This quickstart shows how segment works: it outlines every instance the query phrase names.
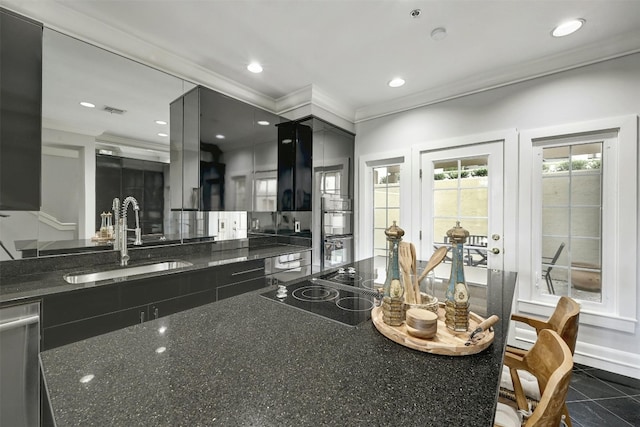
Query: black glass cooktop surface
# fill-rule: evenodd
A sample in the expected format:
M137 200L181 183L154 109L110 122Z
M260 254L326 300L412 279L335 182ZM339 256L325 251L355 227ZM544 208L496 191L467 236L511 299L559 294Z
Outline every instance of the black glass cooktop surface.
M364 265L359 266L364 268L358 268L358 263L354 264L321 276L286 285L280 285L277 289L261 294L263 296L274 301L311 313L315 314L346 325L355 326L371 318L371 310L379 301L377 288L382 286L374 284L374 278L371 269Z

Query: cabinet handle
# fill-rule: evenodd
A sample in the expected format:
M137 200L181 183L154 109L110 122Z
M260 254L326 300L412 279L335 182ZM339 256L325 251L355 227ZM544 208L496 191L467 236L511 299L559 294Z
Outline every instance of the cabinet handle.
M156 320L159 316L159 311L157 307L155 307L154 310L154 317Z
M263 270L265 268L263 267L259 267L261 268L257 268L249 270L239 272L235 272L230 275L232 276L236 276L250 273Z
M144 323L145 313L146 312L142 311L140 313L140 323Z

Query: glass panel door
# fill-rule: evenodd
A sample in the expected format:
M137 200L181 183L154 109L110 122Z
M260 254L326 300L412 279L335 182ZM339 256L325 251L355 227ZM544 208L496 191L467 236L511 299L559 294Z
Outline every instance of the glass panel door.
M465 277L469 283L486 284L486 268L502 269L502 235L503 189L502 185L503 167L502 142L492 142L457 148L422 153L422 191L423 233L422 254L431 254L436 248L450 245L446 232L458 222L470 233L464 248ZM450 256L436 270L437 277L448 278L450 273Z

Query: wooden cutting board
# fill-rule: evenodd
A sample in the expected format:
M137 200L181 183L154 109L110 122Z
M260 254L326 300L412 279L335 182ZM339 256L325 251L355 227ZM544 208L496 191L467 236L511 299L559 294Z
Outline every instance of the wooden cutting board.
M372 311L372 320L374 325L383 335L397 343L413 349L430 353L453 356L464 356L478 353L490 346L494 339L494 333L492 329L482 332L482 337L474 341L472 345L466 346L465 344L468 340L470 333L485 319L475 313L470 312L469 329L467 332L455 332L447 328L444 322L444 307L441 305L438 310L438 329L435 337L431 339L422 339L408 334L406 327L404 323L400 326L389 326L383 322L382 307L374 307Z

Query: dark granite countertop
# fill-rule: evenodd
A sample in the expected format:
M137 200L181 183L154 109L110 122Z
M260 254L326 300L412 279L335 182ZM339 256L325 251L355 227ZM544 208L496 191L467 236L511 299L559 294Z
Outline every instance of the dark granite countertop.
M495 341L488 349L476 355L457 357L428 354L401 346L381 335L369 320L355 327L349 327L265 298L256 291L41 353L43 369L57 426L95 425L106 426L142 425L271 426L365 425L370 426L492 426L506 334L516 277L515 273L489 272L489 284L485 293L487 312L498 314L502 320L495 326ZM79 380L93 374L93 380L84 383Z
M82 255L52 257L51 260L58 260L58 265L49 271L33 273L29 269L29 260L21 260L26 267L24 273L9 277L3 275L0 287L0 303L16 303L55 293L68 292L89 287L104 286L129 280L138 280L144 278L206 268L234 262L267 258L312 249L308 247L288 244L275 244L253 248L246 247L234 249L189 253L181 253L171 254L171 247L164 248L166 255L149 259L137 259L129 262L130 267L152 262L159 262L165 260L177 260L188 261L194 265L178 269L138 275L128 277L81 284L69 284L63 279L64 274L81 271L101 271L110 269L119 268L118 263L106 264L96 266L89 264L83 267L73 266L67 266L67 260ZM114 250L102 256L118 257ZM101 254L92 254L93 258Z

